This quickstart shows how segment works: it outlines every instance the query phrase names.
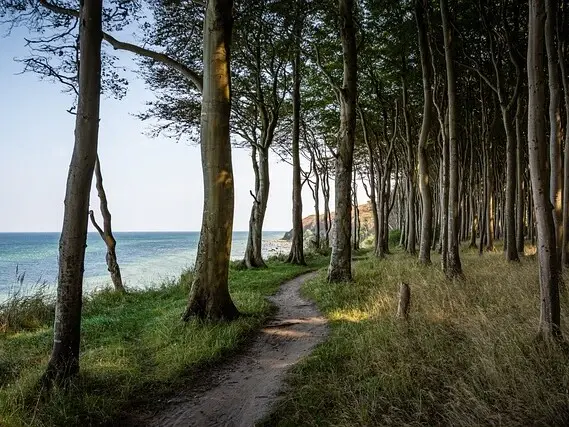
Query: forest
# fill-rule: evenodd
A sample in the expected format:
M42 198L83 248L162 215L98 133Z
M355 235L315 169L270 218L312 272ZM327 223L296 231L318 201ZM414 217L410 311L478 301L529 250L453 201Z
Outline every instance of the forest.
M24 26L34 37L26 40L31 55L21 60L23 69L71 93L75 126L59 245L57 293L53 300L30 297L0 305L0 425L34 425L335 425L569 425L569 369L565 309L568 302L565 283L569 252L569 0L0 0L0 23L9 31ZM194 267L177 280L155 289L137 290L123 286L119 264L121 243L113 237L111 215L98 154L101 96L122 98L130 85L116 55L126 51L154 99L138 117L157 135L198 142L201 151L204 201L200 238ZM249 349L260 332L300 342L311 334L316 338L272 385L283 392L240 424L234 414L216 413L206 420L191 402L182 412L179 395L207 395L214 375ZM291 165L291 197L291 250L287 257L266 257L262 251L264 225L270 193L272 156ZM248 149L254 174L247 245L242 261L230 260L235 205L232 149ZM91 295L83 291L84 260L89 220L107 244L107 262L114 287ZM363 231L359 210L367 201L373 221L369 235ZM315 212L315 231L306 235L302 216ZM227 407L230 385L220 403L201 400L204 408ZM290 319L278 316L292 307L305 307ZM237 389L233 398L246 407L246 391ZM312 194L313 206L302 206L302 191ZM279 299L285 289L292 289L291 299ZM89 200L93 183L100 200ZM357 200L362 187L369 200ZM97 205L104 223L96 223ZM237 386L246 386L244 373Z

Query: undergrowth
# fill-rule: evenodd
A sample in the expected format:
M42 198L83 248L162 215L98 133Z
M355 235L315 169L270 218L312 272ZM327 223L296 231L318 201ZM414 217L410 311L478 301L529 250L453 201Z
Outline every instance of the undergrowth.
M459 426L492 425L519 426L537 425L548 426L569 424L569 360L560 347L536 341L539 312L538 267L533 256L524 257L520 263L507 263L501 250L478 257L476 251L465 250L461 253L466 280L449 282L440 271L438 255L433 257L433 266L421 266L416 260L402 253L396 253L381 261L370 258L355 264L355 282L329 285L323 276L305 285L304 292L315 301L331 322L330 338L292 372L287 393L276 411L264 424L272 426L400 426L438 425ZM411 309L409 323L395 320L398 286L401 280L411 285ZM565 295L562 304L564 313L568 309ZM565 314L562 331L568 334Z
M56 389L47 398L38 388L39 379L45 369L52 343L53 311L35 317L35 323L22 328L12 328L0 334L0 426L100 425L116 420L124 410L146 402L153 402L189 383L204 368L227 356L238 348L265 320L271 312L271 306L265 297L275 292L280 284L304 272L326 264L325 257L312 258L309 267L301 267L273 261L263 270L230 271L230 292L237 306L244 315L232 323L212 323L195 320L185 323L179 320L187 301L192 273L184 274L180 280L166 283L156 289L132 290L125 294L108 291L102 291L85 298L82 325L81 373L66 391ZM19 311L19 317L23 318L37 311L24 309Z

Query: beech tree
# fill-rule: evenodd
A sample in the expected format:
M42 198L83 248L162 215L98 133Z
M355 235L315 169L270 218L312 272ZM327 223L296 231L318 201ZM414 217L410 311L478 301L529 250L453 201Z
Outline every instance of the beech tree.
M447 78L449 129L449 188L448 211L448 257L446 265L446 273L449 278L453 278L462 276L462 269L459 252L458 227L458 210L459 182L458 170L459 168L457 132L457 116L456 83L454 58L452 48L452 33L448 8L447 0L440 0L442 24L443 28L445 57Z
M342 88L329 79L340 103L340 122L339 141L336 154L335 197L335 211L332 244L332 251L328 273L328 279L331 283L352 280L351 263L351 189L354 144L355 140L357 84L357 67L356 30L354 20L354 0L339 0L340 39L342 43L344 72Z
M304 252L304 246L302 216L302 196L300 154L301 98L301 69L302 65L301 54L301 42L303 30L304 18L303 1L297 0L295 2L296 19L294 21L294 47L293 70L293 88L292 92L293 114L292 147L291 151L293 163L292 225L293 225L291 250L287 261L294 264L305 265ZM316 216L317 228L317 241L319 246L320 231L319 228L319 211Z
M192 316L216 320L232 320L239 314L230 296L228 288L228 276L233 227L234 203L234 185L231 153L230 130L231 94L230 51L233 18L233 0L207 0L203 34L204 40L203 58L204 72L200 137L204 186L204 203L202 225L193 281L188 304L182 319L188 320Z
M529 160L533 199L535 210L537 229L537 247L539 262L539 278L541 295L539 332L542 337L547 339L560 337L560 312L559 289L560 272L557 254L555 227L552 205L549 196L549 179L546 167L549 147L546 137L545 109L546 97L545 92L546 78L544 72L544 56L546 8L543 0L529 0L529 11L527 63L529 96L528 100L528 138Z
M59 247L59 264L55 321L54 326L54 343L44 378L46 384L63 384L79 372L80 331L81 325L82 288L87 231L90 189L97 155L101 77L102 5L99 0L82 0L80 4L79 18L79 33L80 37L77 111L75 129L75 142L67 179L63 224Z

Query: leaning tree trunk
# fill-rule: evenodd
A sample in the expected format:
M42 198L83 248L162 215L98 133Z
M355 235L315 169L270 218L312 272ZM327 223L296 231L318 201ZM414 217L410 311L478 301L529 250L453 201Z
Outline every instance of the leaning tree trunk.
M545 106L546 98L545 94L544 55L543 51L545 23L545 12L543 0L529 0L528 44L527 61L529 97L528 104L528 141L530 172L537 227L537 246L539 262L539 274L541 297L539 333L542 338L559 338L561 334L560 325L560 309L559 290L560 270L557 257L555 227L549 195L548 180L546 165L548 157L545 123Z
M432 233L432 219L433 215L431 190L429 180L429 166L426 146L431 126L432 118L433 98L431 86L431 76L432 64L429 53L428 44L428 32L426 26L426 17L428 13L428 3L424 0L416 0L416 15L423 79L424 101L423 120L418 147L419 175L419 188L422 200L423 212L421 219L421 233L419 249L419 262L426 264L431 264L430 256Z
M459 252L458 229L458 208L459 196L458 192L459 180L458 172L459 162L459 157L457 137L457 114L456 91L456 82L451 41L451 26L449 20L449 16L447 0L440 0L442 22L443 24L445 57L447 76L448 104L449 114L449 191L448 214L448 247L446 275L450 278L460 277L463 275Z
M108 208L108 203L103 184L103 179L99 159L97 155L95 166L96 187L100 203L100 207L103 220L103 229L97 224L93 210L89 211L90 218L93 225L96 229L107 246L106 261L108 270L111 276L112 281L116 291L126 292L122 280L121 273L116 254L116 241L112 232L111 214Z
M298 9L295 24L295 54L293 64L293 94L292 92L293 116L292 151L293 169L293 195L292 200L293 204L292 215L292 219L293 225L291 250L287 260L290 264L306 265L304 257L304 250L302 215L302 195L301 176L300 153L300 111L301 103L300 84L301 76L300 72L301 64L301 56L300 47L302 32L301 2L297 0L296 3ZM319 222L318 216L315 222Z
M267 268L262 256L262 239L263 225L268 201L270 180L269 173L268 148L259 147L255 150L258 154L258 166L255 170L256 176L256 194L251 193L254 200L250 216L248 240L244 257L244 263L247 268ZM253 162L257 161L254 157Z
M228 273L232 240L234 205L234 189L230 137L231 86L230 61L230 48L233 19L232 14L233 0L208 0L204 24L204 46L203 55L204 73L200 136L204 187L204 202L201 232L193 281L186 310L182 318L187 321L193 316L204 319L219 320L232 320L239 314L230 296L228 286Z
M62 385L77 374L79 370L79 362L83 274L88 222L89 200L90 192L97 153L101 78L102 2L97 0L82 0L80 11L79 91L75 129L75 142L67 179L63 224L59 247L59 265L53 347L44 377L44 382L49 386L54 383Z
M356 30L353 16L354 0L339 0L339 14L344 66L343 87L339 90L340 108L340 124L339 141L336 160L335 199L335 224L331 258L328 273L328 281L333 282L340 282L352 279L351 264L351 185L356 122L357 74L357 61Z

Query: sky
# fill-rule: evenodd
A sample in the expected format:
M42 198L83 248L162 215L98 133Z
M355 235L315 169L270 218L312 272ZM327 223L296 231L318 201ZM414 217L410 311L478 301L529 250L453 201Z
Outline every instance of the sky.
M13 60L27 55L24 38L28 35L26 29L18 29L0 42L0 232L44 232L61 230L66 179L74 141L75 117L67 112L73 101L72 95L61 92L63 86L44 80L32 73L21 74L22 64ZM99 152L104 182L115 231L198 231L201 226L203 186L199 146L163 137L152 138L144 133L149 130L148 125L133 115L144 111L146 102L153 99L151 91L134 72L137 66L132 54L120 53L121 63L128 69L129 91L122 101L102 96L99 141ZM292 168L271 152L271 185L264 230L287 230L291 228L292 190ZM233 159L235 190L235 207L234 230L247 230L252 199L248 191L254 188L254 178L249 150L233 148ZM312 214L314 202L306 185L303 189L303 216ZM98 199L95 192L91 192L91 207L98 213ZM359 200L364 201L366 196L359 194Z

